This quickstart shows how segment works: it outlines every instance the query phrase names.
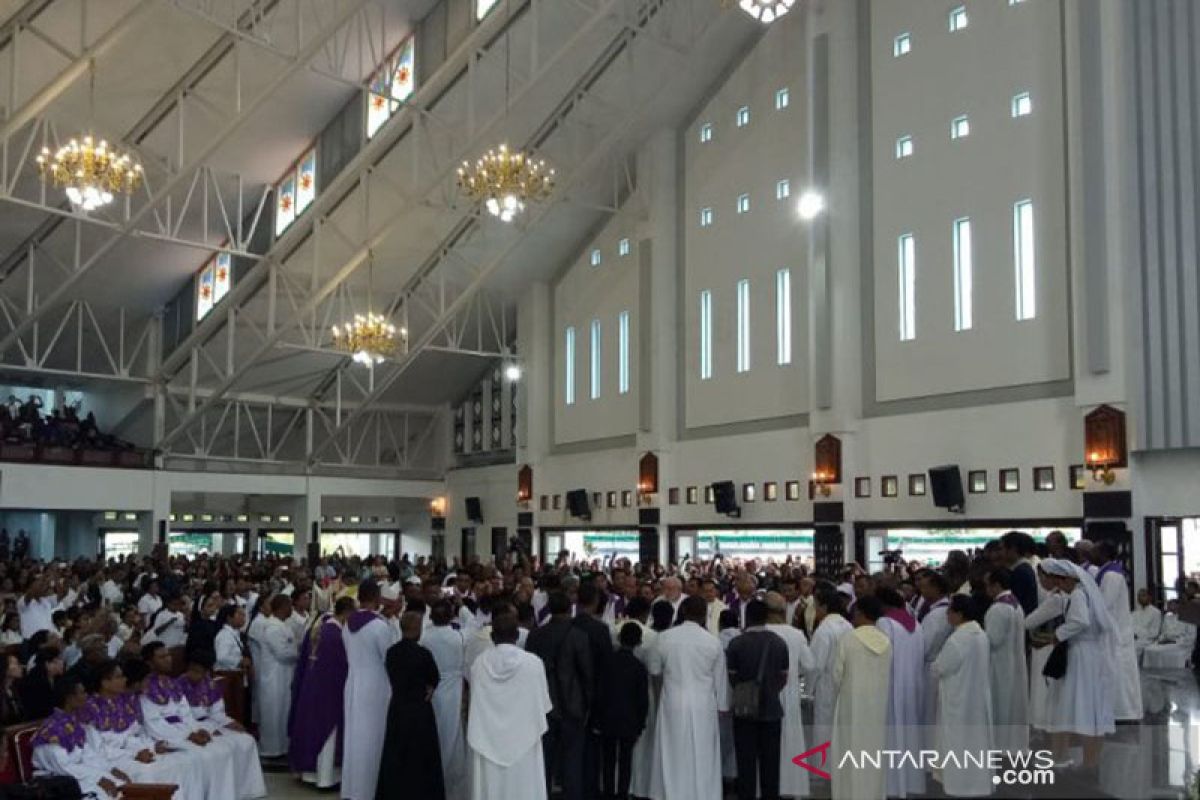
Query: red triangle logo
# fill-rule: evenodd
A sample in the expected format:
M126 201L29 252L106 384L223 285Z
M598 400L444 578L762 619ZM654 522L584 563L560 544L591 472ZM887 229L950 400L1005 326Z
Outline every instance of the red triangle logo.
M820 754L820 766L824 767L827 761L828 751L831 745L830 740L824 743L816 746L793 758L792 763L813 773L818 776L827 780L831 780L831 775L827 772L807 762L808 758L818 753Z

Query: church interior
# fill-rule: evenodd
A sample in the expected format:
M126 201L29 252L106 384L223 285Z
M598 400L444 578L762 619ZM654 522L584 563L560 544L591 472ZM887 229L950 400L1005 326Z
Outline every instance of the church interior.
M9 668L0 685L0 790L60 778L100 797L165 799L668 800L929 797L1200 798L1200 6L1189 0L0 0L0 640ZM577 639L590 661L577 686L562 658ZM989 763L946 763L955 747Z

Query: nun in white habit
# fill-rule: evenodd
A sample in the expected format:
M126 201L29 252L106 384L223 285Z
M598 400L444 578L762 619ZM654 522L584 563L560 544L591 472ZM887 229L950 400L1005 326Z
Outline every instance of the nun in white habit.
M1030 634L1032 646L1029 664L1029 692L1028 715L1030 727L1040 730L1047 731L1051 715L1051 696L1055 681L1045 677L1043 673L1047 661L1052 650L1053 638L1049 633L1057 624L1056 620L1063 615L1067 597L1057 590L1054 577L1045 571L1042 560L1036 570L1039 583L1039 605L1025 617L1025 629Z
M1058 559L1048 559L1042 562L1042 570L1052 576L1059 591L1067 597L1063 623L1054 630L1055 642L1067 642L1067 669L1051 693L1050 719L1047 729L1053 733L1077 734L1083 737L1084 766L1091 769L1098 765L1103 736L1115 732L1112 690L1116 676L1113 669L1117 656L1114 624L1108 612L1105 599L1089 573L1074 563ZM1060 754L1066 743L1059 739Z

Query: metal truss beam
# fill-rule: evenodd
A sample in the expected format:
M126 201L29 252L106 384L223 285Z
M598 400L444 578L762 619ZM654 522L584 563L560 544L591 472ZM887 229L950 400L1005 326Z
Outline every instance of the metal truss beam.
M249 104L241 101L240 86L235 87L235 106L237 110L218 133L209 139L187 166L170 175L143 204L124 221L119 229L101 244L34 309L29 309L0 340L0 353L7 351L32 329L34 322L49 310L62 304L84 276L123 239L134 232L142 222L157 212L158 207L190 180L195 181L207 161L241 126L252 113L270 99L283 84L321 50L328 39L334 35L368 4L369 0L346 0L339 7L330 24L318 31L264 87Z

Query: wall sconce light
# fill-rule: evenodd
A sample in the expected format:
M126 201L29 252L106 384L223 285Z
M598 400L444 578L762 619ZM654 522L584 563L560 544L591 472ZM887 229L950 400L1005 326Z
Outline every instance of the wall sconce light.
M443 495L430 499L430 512L433 517L444 517L446 508L446 499Z
M1116 478L1115 470L1127 466L1127 455L1125 421L1125 413L1107 405L1101 405L1085 416L1085 440L1086 454L1085 463L1092 473L1093 480L1104 485L1112 485Z
M527 464L521 467L518 472L518 479L517 502L520 506L525 507L532 501L533 495L533 471L531 466Z
M835 476L831 473L818 470L812 474L812 480L815 492L823 497L830 497Z
M812 477L812 481L815 493L823 497L830 497L833 485L841 483L841 474L842 464L840 439L831 434L826 434L816 441L814 448L814 471Z
M653 498L659 491L658 467L658 458L653 452L647 452L639 460L638 470L639 474L637 487L640 505L649 505L653 502Z

